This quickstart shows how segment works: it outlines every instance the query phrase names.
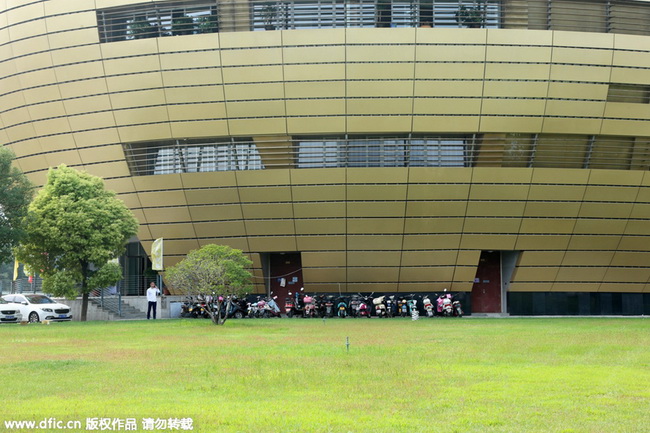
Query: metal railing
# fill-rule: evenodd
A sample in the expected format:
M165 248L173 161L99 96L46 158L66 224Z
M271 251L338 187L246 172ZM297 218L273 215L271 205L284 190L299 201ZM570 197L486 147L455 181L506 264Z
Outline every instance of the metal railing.
M353 1L331 0L291 0L261 1L257 0L229 2L214 0L198 0L145 3L97 10L97 18L101 42L229 31L256 31L292 29L370 27L483 27L498 28L500 21L500 2L495 0L466 1L362 0Z
M453 0L446 1L422 0L281 0L272 1L252 0L225 1L219 0L185 0L148 2L97 10L97 21L101 42L208 33L240 31L261 31L295 29L387 27L487 28L512 28L580 31L650 35L650 3L645 1L621 0Z
M89 299L101 308L111 312L121 317L122 315L122 295L120 291L117 287L107 288L93 291L90 295Z
M123 278L116 286L92 291L89 297L96 298L103 298L127 296L143 296L151 281L156 281L158 277L138 276ZM25 277L14 280L8 279L0 279L0 295L15 293L42 293L42 279L36 275L31 282Z
M646 104L650 103L650 85L644 84L614 83L610 83L608 90L607 101L610 102L636 103L641 104Z
M500 134L478 134L435 136L418 136L413 134L400 136L305 136L253 139L249 143L262 162L256 169L293 168L379 167L539 167L644 170L650 169L650 138L615 136L504 133ZM236 166L220 166L214 163L214 146L207 137L202 144L194 143L183 145L181 141L138 143L138 153L134 154L133 148L125 143L125 150L132 175L143 175L238 170ZM148 152L141 152L146 146Z
M250 138L231 137L231 138L172 140L157 143L153 145L149 143L128 143L124 144L127 160L135 175L168 174L182 172L256 170L264 168L260 155L255 145Z
M4 279L0 280L0 295L15 293L42 293L42 279L38 277L34 277L31 282L27 277L19 278L15 280L8 279Z

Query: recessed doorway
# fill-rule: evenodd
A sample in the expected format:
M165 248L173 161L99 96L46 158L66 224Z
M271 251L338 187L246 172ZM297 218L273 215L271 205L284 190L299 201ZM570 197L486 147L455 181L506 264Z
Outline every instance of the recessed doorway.
M471 305L472 313L482 313L505 314L507 311L507 292L521 253L520 251L506 251L490 250L481 252L471 295Z
M303 282L301 256L301 252L284 252L282 253L269 253L268 258L269 267L266 276L269 280L268 290L277 298L276 302L281 309L284 304L285 299L289 292L295 293L303 286Z

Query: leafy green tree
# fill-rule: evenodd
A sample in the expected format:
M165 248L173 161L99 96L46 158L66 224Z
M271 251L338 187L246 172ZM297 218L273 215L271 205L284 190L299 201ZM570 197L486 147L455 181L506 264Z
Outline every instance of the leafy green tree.
M81 320L86 321L89 292L114 284L122 278L121 267L112 261L122 253L129 238L136 234L138 223L132 213L121 200L116 197L114 192L106 190L101 178L62 165L57 168L50 169L46 185L37 195L29 207L26 223L27 238L16 250L18 259L39 271L43 279L43 290L54 295L70 297L82 294L82 304Z
M477 3L476 1L470 6L468 6L461 4L458 10L455 14L455 18L459 25L468 27L469 28L480 28L484 27L486 14L485 8L486 6L484 1L480 0Z
M250 269L253 263L240 250L221 245L209 244L197 250L193 250L182 261L166 270L165 275L166 282L174 288L181 291L187 295L202 298L206 301L206 308L214 324L219 325L224 324L234 298L243 296L250 291L252 275Z
M9 149L0 147L0 263L7 263L12 262L13 250L24 237L23 220L34 194L34 186L20 170L12 165L14 155Z
M128 24L128 35L129 35L136 39L142 39L155 38L160 36L159 31L159 26L150 22L146 16L138 16L132 21Z
M218 16L216 15L216 11L212 11L213 13L209 15L205 16L201 16L197 18L196 22L198 27L198 32L202 34L209 33L215 33L219 31L219 27Z

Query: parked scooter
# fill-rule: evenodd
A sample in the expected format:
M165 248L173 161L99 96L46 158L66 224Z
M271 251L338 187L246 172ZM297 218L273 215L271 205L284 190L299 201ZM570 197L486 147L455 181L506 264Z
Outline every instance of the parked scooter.
M445 287L444 293L437 298L437 310L438 314L442 316L449 317L453 315L453 309L452 304L451 295L447 293L447 289Z
M436 294L435 314L439 316L443 316L443 309L444 295L440 295Z
M386 306L384 302L386 296L381 296L373 299L373 303L375 308L376 315L381 318L386 317L387 313L386 312Z
M295 315L296 311L296 307L295 302L293 298L289 292L289 297L288 295L285 299L285 306L284 304L285 314L290 318L291 318Z
M314 306L314 317L323 317L324 310L323 301L323 297L322 295L316 296L316 295L312 297L312 302Z
M386 308L386 313L387 317L394 317L396 314L396 304L394 300L394 295L390 295L392 296L388 296L385 300Z
M323 302L323 317L333 317L334 313L334 304L333 295L330 295L326 296Z
M305 314L304 304L302 302L300 298L301 293L299 292L294 293L288 292L289 296L286 299L284 304L285 306L285 311L288 317L303 317ZM292 305L291 311L287 311L287 305ZM301 292L304 289L300 289Z
M452 302L453 316L458 317L462 317L463 315L462 305L461 304L457 297L451 294L452 298Z
M413 297L416 295L412 294L410 300L408 301L409 311L413 320L418 320L419 318L419 310L417 306L417 300Z
M453 315L457 317L461 317L463 316L463 312L462 307L460 301L456 300L454 296L454 299L452 303L453 311L454 312Z
M262 300L260 296L258 296L256 300L252 302L248 303L248 317L253 318L259 318L260 316L261 308L263 308L266 302Z
M244 318L247 317L248 309L248 304L246 300L246 298L237 298L236 301L239 311L241 311Z
M303 299L304 305L304 316L307 317L316 317L317 313L316 308L316 306L314 302L314 298L308 295L305 295Z
M322 318L326 316L326 314L325 295L321 294L313 297L314 299L313 301L315 306L316 312L316 316Z
M260 310L260 316L264 318L277 317L281 317L280 311L281 311L276 302L277 296L273 297L268 296L265 300L261 301L262 305L258 303L258 307Z
M424 309L426 312L427 317L434 317L435 313L435 309L434 306L429 297L429 295L426 295L423 299L423 305Z
M359 318L360 317L365 317L370 318L371 316L371 309L369 303L369 299L370 299L372 295L366 298L360 296L361 300L359 304L358 313Z
M352 295L349 306L349 313L351 317L358 317L359 315L359 306L361 303L361 299L360 295Z
M398 314L402 317L407 317L408 315L408 305L407 301L404 297L400 297L400 298L397 303L398 310Z
M230 307L227 316L229 318L242 319L246 314L246 310L243 309L241 303L236 297L232 297ZM227 302L223 304L223 308L225 309L227 305Z
M347 310L348 306L344 299L340 299L340 301L337 305L337 313L338 317L343 318L347 317L348 314Z
M263 317L264 312L266 309L266 301L264 298L258 297L258 300L256 304L256 308L255 317L259 318Z

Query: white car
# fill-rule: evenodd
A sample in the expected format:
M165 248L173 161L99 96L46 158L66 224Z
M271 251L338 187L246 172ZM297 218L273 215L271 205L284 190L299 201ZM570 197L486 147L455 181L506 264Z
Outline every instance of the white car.
M68 321L72 319L69 306L55 302L47 296L39 294L10 294L2 297L5 301L14 303L19 308L23 318L33 323L45 320L56 321Z
M0 323L14 323L21 322L23 317L20 311L19 306L8 302L1 298L0 299Z

